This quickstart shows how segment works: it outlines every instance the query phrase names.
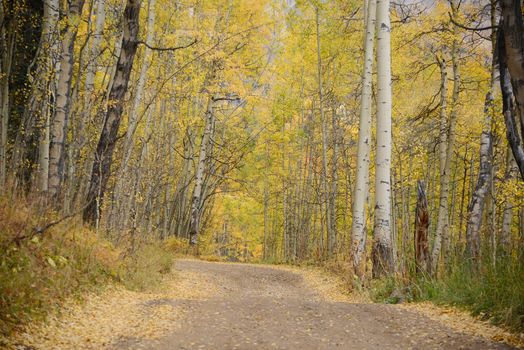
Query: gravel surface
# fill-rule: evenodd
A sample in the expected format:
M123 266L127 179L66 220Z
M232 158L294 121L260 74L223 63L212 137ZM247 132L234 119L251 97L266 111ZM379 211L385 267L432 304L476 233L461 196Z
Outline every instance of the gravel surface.
M301 275L286 270L254 265L212 263L193 260L179 260L176 265L178 275L197 274L207 281L206 287L213 290L210 297L203 299L164 299L154 300L142 306L146 308L156 305L169 305L182 311L184 315L168 335L155 340L136 338L122 338L113 346L117 349L150 349L155 350L188 349L405 349L513 349L507 345L460 333L423 315L395 305L367 304L328 301L305 283ZM196 294L200 285L194 284Z

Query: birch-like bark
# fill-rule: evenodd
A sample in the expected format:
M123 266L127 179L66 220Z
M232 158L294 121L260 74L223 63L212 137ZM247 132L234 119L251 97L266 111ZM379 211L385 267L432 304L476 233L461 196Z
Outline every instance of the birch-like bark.
M50 115L51 111L50 100L50 95L54 93L52 86L55 78L55 56L58 51L58 29L59 11L60 5L58 0L46 0L44 3L44 13L43 26L39 49L38 48L37 70L32 80L33 87L29 101L35 101L28 106L27 114L29 118L34 118L38 113L43 124L39 140L38 177L38 190L45 193L48 189L49 159L50 131Z
M91 116L94 103L94 85L97 68L97 63L99 60L100 48L103 37L103 33L106 15L106 0L94 0L93 6L96 6L96 18L89 50L87 57L86 74L85 74L83 98L83 109L78 121L78 126L77 139L75 142L75 154L77 158L86 143L86 137L85 132L86 124L91 120ZM81 191L85 187L86 177L87 176L83 175L79 177L81 184L79 185ZM84 172L89 173L89 167L87 167ZM119 50L115 53L118 57L120 54ZM86 161L86 165L90 163ZM117 44L118 48L121 45Z
M38 161L38 190L44 193L48 191L49 160L50 130L50 109L48 104L42 106L42 114L45 118L43 121L43 125L41 130L41 134L39 138L39 145L38 149L39 154Z
M103 36L103 32L106 14L106 0L96 0L97 7L95 25L93 31L90 51L86 68L84 104L84 117L90 117L92 106L92 94L94 90L94 83L96 72L98 57L100 53L100 46Z
M328 254L331 255L334 249L334 234L332 228L330 209L329 204L329 191L327 177L328 172L327 163L327 125L324 113L323 103L324 95L323 91L321 50L320 27L320 19L318 7L315 7L316 15L316 28L317 50L317 61L318 83L319 106L321 122L322 144L322 172L321 176L322 188L322 204L324 207L324 215L325 217L328 246ZM323 230L320 234L323 235Z
M214 122L214 97L210 96L209 98L205 115L205 125L200 146L199 157L195 177L195 186L193 192L190 211L189 234L189 243L192 245L196 245L198 241L198 235L200 231L201 208L202 200L202 190L206 160L207 158L208 145L210 140Z
M468 220L466 232L466 250L469 258L478 263L480 255L480 231L486 198L492 182L493 163L493 144L492 121L494 99L494 95L498 74L497 74L495 50L496 44L496 30L494 28L491 34L492 50L492 57L491 78L489 91L486 95L484 105L484 111L483 130L480 139L480 163L477 183L468 208ZM495 17L496 8L495 1L491 0L491 24L493 28L497 25Z
M448 122L447 110L448 88L447 65L446 59L443 55L440 59L438 57L437 59L440 69L441 74L440 95L440 110L439 114L440 118L439 125L439 162L440 176L442 176L445 166L447 150L447 144Z
M507 93L503 97L504 111L507 133L507 138L512 150L515 160L520 172L522 179L524 179L524 149L523 145L524 125L524 41L522 37L524 30L524 23L522 14L520 1L514 0L501 0L501 17L498 40L500 74L502 91ZM515 111L513 111L513 103L509 97L513 95L516 106ZM520 134L517 132L520 124Z
M331 249L332 253L336 252L338 248L337 246L338 242L337 217L337 208L338 178L338 158L339 128L338 121L345 112L344 106L340 106L338 109L333 108L332 119L332 150L331 173L331 181L330 200L329 204L330 206L329 210L331 227L331 231L332 237L330 242L332 246Z
M391 112L392 101L391 88L390 23L390 5L389 0L377 0L377 86L377 118L376 135L377 146L376 150L375 199L374 237L372 253L373 267L373 277L379 277L394 271L391 235L391 182L392 127Z
M67 22L65 32L61 44L61 52L59 76L57 85L55 113L51 123L50 130L51 136L49 154L49 184L48 193L50 197L56 199L60 192L64 171L65 143L67 135L69 112L72 100L71 91L71 85L73 72L74 58L74 46L84 2L84 0L75 0L70 3L67 15Z
M500 239L500 244L502 249L505 254L509 254L511 251L511 235L513 219L513 215L514 203L511 198L507 197L505 200L503 212L502 225ZM506 162L505 181L510 181L515 175L516 165L510 148L508 146L506 157Z
M439 64L441 73L441 84L440 88L441 92L440 97L440 120L439 125L440 129L439 136L439 167L441 186L445 176L447 152L448 145L447 140L448 127L447 106L448 90L447 67L445 57L443 57L439 60ZM441 212L440 203L439 205L437 228L434 243L434 251L438 249L439 255L442 239L442 228L439 227L444 219ZM431 261L435 260L433 257ZM441 189L441 195L442 193L442 187Z
M100 215L100 208L110 174L113 152L116 144L118 131L123 110L123 101L126 93L138 42L140 4L140 0L128 0L124 12L124 32L122 40L122 49L117 62L116 73L111 88L109 96L109 103L102 131L95 154L89 187L86 200L87 205L83 213L83 221L93 225L97 225Z
M351 254L353 267L356 273L359 277L363 277L365 270L365 251L367 234L366 223L366 205L369 194L369 178L371 135L371 105L372 83L373 53L376 19L376 0L369 0L367 3L367 11L365 23L364 56L362 78L362 87L359 123L359 130L357 152L357 169L352 211L351 246Z
M144 50L144 54L141 68L137 84L132 108L129 114L128 128L127 128L124 146L124 155L120 172L121 175L126 173L129 160L132 152L133 140L137 125L138 120L137 118L140 105L142 102L143 93L148 70L150 66L151 55L152 51L148 46L153 46L155 19L155 12L156 0L149 0L148 7L147 33L146 40L146 46Z
M503 104L503 112L506 128L506 136L521 176L524 180L524 147L517 128L518 128L515 118L515 108L513 102L513 89L511 83L511 79L508 68L507 68L505 47L502 40L500 40L503 35L503 30L499 28L499 36L498 45L499 59L500 81Z
M524 30L524 22L521 7L521 1L515 0L500 0L501 10L501 14L503 19L501 27L503 27L505 49L507 60L507 65L511 79L516 107L516 112L520 125L521 134L523 134L524 128L524 40L523 36Z
M456 132L455 133L457 119L458 115L457 111L460 88L460 76L458 64L458 43L456 38L457 34L456 27L453 27L453 33L455 37L453 41L451 52L451 56L453 68L453 89L451 111L448 124L446 152L444 163L441 156L441 163L444 167L440 169L440 184L439 203L436 232L432 253L431 266L431 273L436 273L438 266L441 253L442 244L444 247L445 256L449 250L449 192L451 168ZM455 3L451 0L451 6L453 17L456 17L457 8Z

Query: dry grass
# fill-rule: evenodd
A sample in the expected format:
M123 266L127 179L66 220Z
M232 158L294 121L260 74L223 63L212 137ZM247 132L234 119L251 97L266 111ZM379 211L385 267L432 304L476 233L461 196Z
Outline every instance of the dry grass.
M64 300L74 294L78 295L97 285L105 283L117 274L119 252L107 242L100 239L90 231L77 226L73 223L64 223L50 229L42 234L35 234L35 227L41 225L42 216L38 216L31 204L20 201L15 204L4 198L0 198L0 346L2 336L6 336L26 322L44 319L49 310L59 307Z
M317 292L322 299L327 301L334 302L365 303L369 303L371 298L365 293L360 293L356 291L352 291L347 287L348 283L346 276L340 275L327 270L323 267L305 266L274 265L273 268L275 268L296 273L302 276L307 286Z
M123 286L133 290L150 290L163 282L163 277L172 269L174 254L161 244L149 242L136 246L131 250L124 244L117 248L93 231L82 226L78 219L73 218L53 227L42 234L35 234L35 227L41 226L52 219L53 213L43 213L35 208L32 203L19 200L15 203L5 198L0 198L0 348L15 334L22 332L27 325L40 325L48 322L51 328L58 322L59 314L71 309L73 313L79 310L82 299L87 300L87 310L92 300L98 300L97 293L106 285L118 282L122 287L112 287L101 294L109 301L114 300L115 310L119 299L131 300L139 295L125 290ZM93 321L89 314L84 321L77 320L66 327Z
M110 348L120 341L128 339L154 340L162 337L180 325L180 321L184 314L184 310L173 303L177 300L196 300L208 298L215 294L216 289L204 276L198 273L185 271L183 278L175 273L167 274L160 287L148 292L140 292L128 290L119 285L114 285L108 288L101 293L89 293L85 298L85 303L72 300L62 306L61 313L55 313L49 317L47 322L30 325L26 329L11 340L9 347L15 349L17 344L32 346L36 349L101 349Z
M414 303L399 304L398 307L404 308L424 315L431 319L440 323L445 326L469 335L481 337L495 341L507 343L520 348L524 348L524 334L516 334L494 325L486 321L481 320L472 316L469 312L453 307L438 306L429 302L418 302Z

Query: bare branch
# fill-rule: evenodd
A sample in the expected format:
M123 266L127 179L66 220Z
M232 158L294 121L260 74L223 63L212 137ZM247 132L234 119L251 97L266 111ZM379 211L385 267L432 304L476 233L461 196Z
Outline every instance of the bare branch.
M173 47L158 47L152 46L147 43L144 41L137 41L137 44L141 44L152 50L157 51L174 51L187 48L197 43L198 41L197 39L193 39L193 41L185 45Z
M454 20L451 14L452 13L448 13L450 20L453 24L463 29L470 31L480 31L491 30L499 28L498 26L477 27L469 27Z

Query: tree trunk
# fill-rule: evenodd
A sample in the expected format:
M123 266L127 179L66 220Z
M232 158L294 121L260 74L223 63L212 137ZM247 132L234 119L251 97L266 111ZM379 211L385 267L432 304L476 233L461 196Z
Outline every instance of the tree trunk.
M429 221L429 215L425 189L425 185L422 181L418 181L417 188L417 202L415 216L415 233L414 237L415 247L415 259L417 272L427 273L430 266L429 243L428 237Z
M369 195L369 174L370 158L371 136L371 104L374 37L376 17L376 0L369 0L367 4L367 11L365 25L366 30L364 44L364 62L362 76L362 89L360 105L359 132L358 138L356 179L352 211L351 246L351 254L353 267L357 275L361 278L364 276L365 268L365 260L367 231L366 226L366 205Z
M522 135L524 135L524 37L523 39L524 27L520 1L514 0L501 0L501 16L498 39L498 46L500 77L501 88L503 93L503 111L507 130L506 135L522 178L524 180L524 150L522 144ZM513 107L512 95L516 104L516 108ZM521 136L517 133L520 124Z
M456 133L457 113L458 101L460 89L460 77L458 63L458 44L455 38L452 45L451 54L453 69L453 88L452 103L447 134L447 142L445 156L445 161L441 160L443 155L441 152L441 159L440 164L444 166L440 170L440 186L439 203L437 225L435 236L434 246L433 244L431 271L434 275L437 271L441 252L441 247L443 244L445 256L448 254L449 248L449 192L451 168ZM451 0L451 5L453 16L456 16L457 9L455 3ZM455 26L453 30L456 31Z
M503 19L501 25L503 29L503 35L507 60L506 62L511 80L516 107L516 114L520 122L521 134L523 134L524 128L524 27L522 11L522 4L520 0L501 0L501 15Z
M94 225L98 223L100 211L100 207L111 171L112 158L117 139L117 135L123 110L123 101L126 93L138 42L140 2L139 0L127 0L126 7L124 13L124 34L122 40L122 49L118 58L115 77L112 84L109 96L109 103L101 135L95 153L89 188L86 200L87 205L83 213L84 222Z
M51 137L49 153L49 197L56 200L60 192L60 188L63 180L65 151L65 143L67 136L69 112L72 100L71 93L71 88L74 60L74 46L84 2L84 0L75 0L70 3L67 15L67 22L64 36L61 43L61 54L59 76L57 85L55 114L50 127Z
M148 70L150 65L150 61L152 50L145 46L143 59L138 81L136 87L133 105L130 111L128 119L128 124L124 146L124 154L120 171L119 181L126 173L128 164L133 148L133 137L135 133L138 121L138 111L141 103ZM147 33L146 44L151 46L153 45L155 18L155 8L156 0L149 0L148 7Z
M214 105L215 101L214 97L210 96L209 95L207 109L205 115L205 125L201 143L195 178L195 186L193 192L190 211L189 234L189 243L192 245L196 245L198 241L198 235L200 231L201 210L202 198L202 190L206 159L207 159L208 145L211 139L214 121Z
M327 177L328 172L327 165L327 125L324 113L323 103L324 96L323 91L321 49L319 8L315 6L316 16L316 28L317 50L317 61L318 83L319 106L321 122L322 144L322 171L321 175L322 187L322 196L321 203L324 207L325 224L327 233L328 255L332 255L334 248L334 237L331 220L332 216L330 212L329 199L329 191ZM324 255L322 251L320 255ZM320 234L323 235L323 230Z
M331 248L332 253L337 252L337 240L338 236L337 225L337 206L338 180L338 131L339 127L338 125L339 115L343 115L344 111L344 107L342 106L337 109L333 108L332 119L332 150L331 173L331 186L329 208L331 228L331 234L332 236L330 242L332 247Z
M116 180L114 191L114 210L111 212L116 212L116 215L123 214L125 217L125 207L122 211L122 204L126 202L124 198L126 190L126 181L133 181L127 176L129 163L133 150L134 142L134 137L138 122L138 113L142 100L148 70L150 65L151 48L145 47L140 71L132 107L130 109L128 116L128 123L123 148L123 152L122 161L118 170ZM155 17L155 6L156 0L149 0L148 6L147 31L146 44L152 46L153 44Z
M4 189L6 184L7 173L7 131L9 123L10 107L9 101L10 97L9 80L11 75L12 61L14 52L15 36L14 21L7 18L13 10L10 6L5 6L4 3L0 3L0 188Z
M38 177L37 189L42 192L46 192L48 188L49 160L51 97L54 93L55 67L56 62L55 57L58 51L59 35L58 31L59 11L60 5L58 0L46 0L44 3L44 16L42 33L39 47L36 59L37 68L32 80L32 86L31 95L28 100L34 102L28 104L26 111L26 117L35 121L40 119L41 125L41 130L39 140ZM27 137L31 132L27 127L25 131Z
M510 197L505 199L503 214L501 234L500 239L501 248L504 253L509 255L511 251L511 235L513 219L513 211L515 203ZM510 148L508 146L506 157L506 162L505 181L510 181L515 175L516 165Z
M373 264L373 277L380 277L394 271L391 235L391 167L392 133L391 106L392 102L391 95L390 17L389 13L390 7L389 0L377 0L377 7L377 82L378 86L377 97L377 124L376 131L377 135L375 189L375 203L374 238L372 254Z
M490 87L485 99L484 106L484 117L483 130L480 139L480 163L477 183L468 208L468 220L466 232L466 248L468 255L477 264L480 256L480 230L486 197L489 191L492 182L493 160L493 144L492 121L494 98L494 93L496 85L497 75L495 51L496 43L496 31L494 28L491 33L492 51L492 62ZM492 27L496 26L495 14L496 6L493 0L491 2L491 23Z
M100 46L103 36L103 32L106 14L105 8L106 4L106 0L96 0L97 8L95 26L93 32L93 37L92 41L86 69L85 85L84 108L84 118L87 119L90 117L92 105L92 95L94 88L94 83L96 71L96 66L100 52Z

